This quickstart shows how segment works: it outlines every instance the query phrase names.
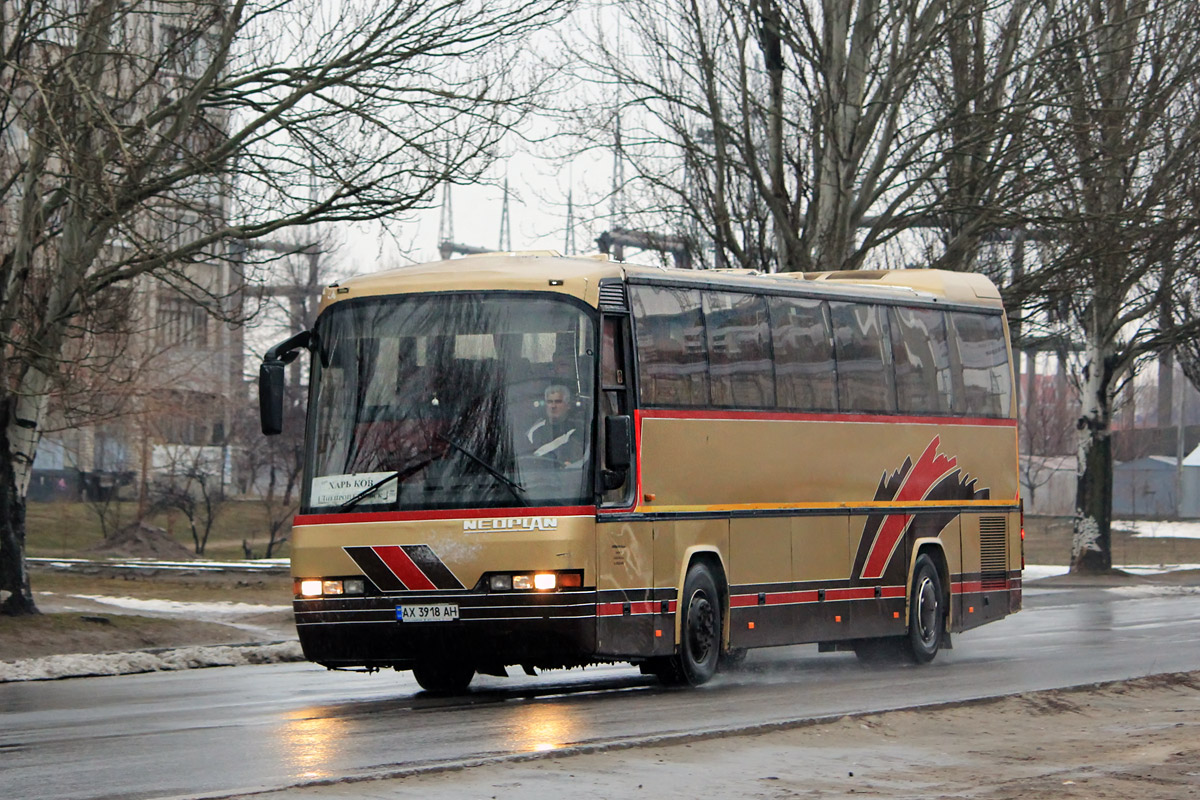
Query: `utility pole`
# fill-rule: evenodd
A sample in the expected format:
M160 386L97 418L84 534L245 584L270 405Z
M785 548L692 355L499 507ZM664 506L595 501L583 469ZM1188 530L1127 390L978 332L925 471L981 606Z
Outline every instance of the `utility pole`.
M498 250L504 252L512 250L511 223L509 201L509 185L507 175L504 182L503 198L500 227Z
M621 118L619 111L615 121L614 154L612 181L612 189L610 197L610 217L613 221L615 227L624 226L625 208L623 198L623 190L625 181L624 172L624 162L621 123Z
M564 243L564 255L572 255L576 254L575 223L573 204L573 187L568 188L566 227Z
M454 241L454 228L451 198L451 185L448 181L444 186L443 200L439 225L438 246L440 257L444 260L449 260L454 253L462 255L477 254L492 252L489 248L475 246L458 243Z

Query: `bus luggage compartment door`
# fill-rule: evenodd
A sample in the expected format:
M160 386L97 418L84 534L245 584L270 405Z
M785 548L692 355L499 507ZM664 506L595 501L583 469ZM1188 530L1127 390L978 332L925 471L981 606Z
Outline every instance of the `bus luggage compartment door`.
M597 526L597 655L618 658L632 658L671 654L674 647L673 596L654 589L655 526L661 523L627 521L608 523L601 521Z

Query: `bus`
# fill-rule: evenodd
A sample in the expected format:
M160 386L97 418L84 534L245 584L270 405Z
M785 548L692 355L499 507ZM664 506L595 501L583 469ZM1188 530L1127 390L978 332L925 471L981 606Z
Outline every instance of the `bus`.
M820 651L853 651L861 660L928 662L957 634L1021 609L1024 526L1018 496L1017 419L1009 333L999 293L986 276L927 270L768 274L736 270L681 270L546 253L487 254L359 276L325 288L315 325L269 350L259 371L263 433L281 431L285 366L306 350L310 363L301 506L290 540L295 620L305 657L330 669L411 670L427 692L465 691L474 676L628 661L668 684L699 685L755 647L818 643Z

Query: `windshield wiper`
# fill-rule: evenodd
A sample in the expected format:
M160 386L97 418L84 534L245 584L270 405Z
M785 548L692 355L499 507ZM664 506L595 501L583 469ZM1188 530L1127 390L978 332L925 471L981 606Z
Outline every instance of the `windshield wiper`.
M465 455L506 486L520 503L526 504L526 499L520 494L528 492L525 488L454 440L440 433L434 433L435 437L450 445Z
M426 459L418 463L401 470L394 471L370 486L355 496L337 506L336 510L345 510L351 508L359 502L375 493L388 482L396 479L405 480L412 475L431 463L434 459Z
M337 506L337 510L345 510L351 508L356 505L361 501L377 492L380 488L390 481L394 480L401 476L401 471L394 471L370 486L355 496Z

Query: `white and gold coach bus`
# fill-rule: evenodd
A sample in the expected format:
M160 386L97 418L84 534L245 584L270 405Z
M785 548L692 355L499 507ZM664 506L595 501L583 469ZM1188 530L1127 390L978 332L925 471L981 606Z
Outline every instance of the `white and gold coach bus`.
M504 253L410 267L358 277L325 289L316 325L271 349L260 371L264 433L281 430L284 365L308 349L311 361L302 507L291 538L295 620L306 658L331 668L412 669L422 688L445 693L465 689L474 675L628 661L670 683L698 685L749 648L815 642L824 650L852 650L864 659L899 657L926 663L958 633L1021 608L1022 531L1018 497L1017 430L1008 331L998 291L984 276L924 270L763 275L740 271L684 271L538 253Z

